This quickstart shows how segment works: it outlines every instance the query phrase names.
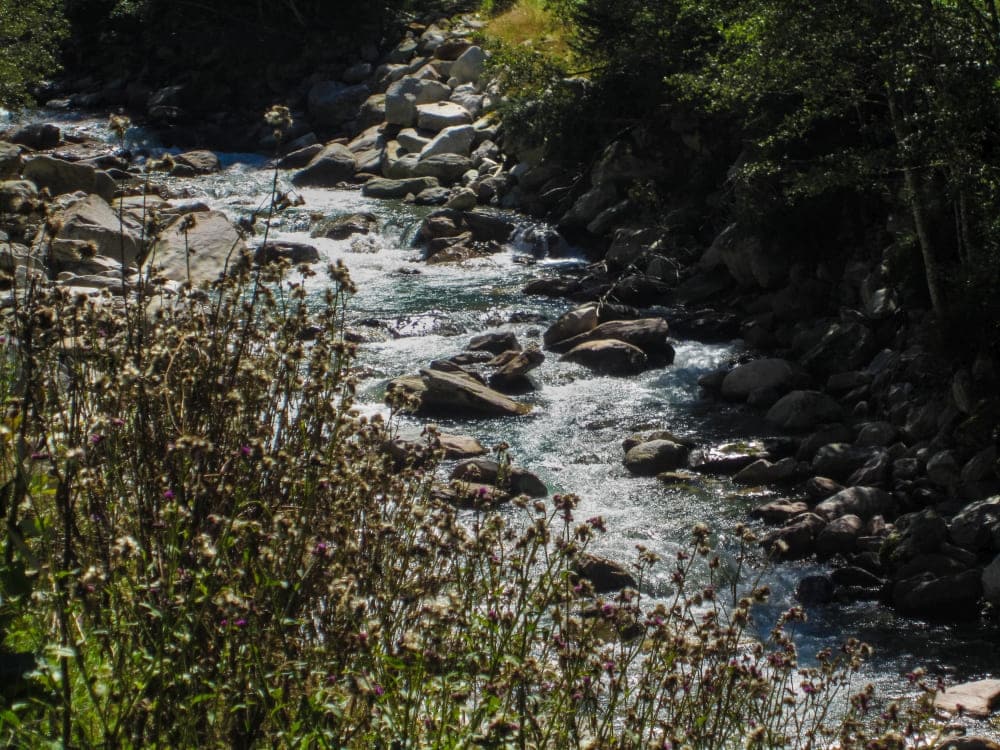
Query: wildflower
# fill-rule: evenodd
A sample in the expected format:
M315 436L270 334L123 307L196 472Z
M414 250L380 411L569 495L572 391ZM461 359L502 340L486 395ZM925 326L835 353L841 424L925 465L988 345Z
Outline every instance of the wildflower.
M245 457L250 457L253 453L253 448L248 445L243 445L240 449L240 453Z
M376 683L373 688L373 691L376 696L382 696L385 692L383 687L380 684Z
M97 434L92 434L89 439L89 442L93 445L98 445L103 439L103 435Z
M587 519L586 523L592 528L597 531L604 532L606 531L604 520L602 516L595 516Z
M235 620L233 624L235 627L240 628L244 627L248 624L246 619L242 618L238 618L240 619Z
M175 494L172 490L168 489L163 492L163 498L169 500L174 499L175 495Z

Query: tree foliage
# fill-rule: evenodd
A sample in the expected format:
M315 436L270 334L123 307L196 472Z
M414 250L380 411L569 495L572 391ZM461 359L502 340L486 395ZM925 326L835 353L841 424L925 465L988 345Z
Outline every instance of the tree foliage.
M65 34L65 26L61 12L59 0L0 0L0 106L7 107L21 106L31 100L30 87L55 70L57 66L56 55L58 44Z

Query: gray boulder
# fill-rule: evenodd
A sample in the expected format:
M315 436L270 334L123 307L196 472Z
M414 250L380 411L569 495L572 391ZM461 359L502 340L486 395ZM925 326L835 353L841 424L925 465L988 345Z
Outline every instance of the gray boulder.
M848 515L855 515L865 520L869 519L876 515L890 515L895 506L892 496L882 490L876 488L859 486L845 488L817 505L814 512L829 521Z
M1000 496L995 496L983 501L976 502L967 506L953 518L949 526L949 532L953 543L964 549L979 553L991 551L1000 553Z
M333 187L339 183L351 180L356 172L357 163L355 155L344 145L335 143L325 146L309 163L305 168L294 175L291 182L298 187Z
M456 59L451 67L450 76L460 84L477 82L484 69L487 57L485 51L477 46L472 46L467 49Z
M854 551L859 537L864 533L865 523L858 515L847 514L829 522L819 534L816 540L816 552L819 557L826 558L839 554L848 554Z
M48 123L33 123L22 126L10 135L10 141L27 147L34 150L40 150L54 148L61 142L62 136L60 128L54 124Z
M572 337L555 342L550 347L556 351L567 351L585 342L603 339L614 339L625 342L641 349L648 355L654 356L659 355L672 354L673 350L667 341L669 327L666 321L660 318L645 318L645 319L622 321L607 321L590 330Z
M151 251L150 262L155 270L167 278L180 282L190 281L195 287L216 281L227 269L231 269L243 262L246 245L236 228L223 212L209 211L180 216L165 228Z
M110 202L114 198L115 182L104 172L100 172L91 165L78 162L70 162L47 155L41 155L29 159L23 169L23 175L40 189L47 189L53 196L80 191L99 195L106 201Z
M0 180L8 180L16 178L20 175L22 162L21 153L22 149L18 146L7 142L0 141Z
M85 261L88 255L103 256L130 267L135 266L142 253L142 226L126 212L121 217L98 195L90 195L56 214L57 233L51 240L52 251L57 263L56 271L77 271L77 264Z
M15 214L30 209L38 197L38 190L34 183L26 180L7 180L0 182L0 212L8 214Z
M173 157L175 162L186 166L193 170L195 174L202 175L218 172L221 167L220 161L218 157L214 152L207 150L196 150L183 153Z
M402 78L394 83L387 89L385 97L385 109L386 121L390 124L400 125L404 127L411 127L418 121L418 106L447 100L451 93L451 89L446 85L434 80L411 78Z
M436 135L420 152L421 159L441 154L456 154L469 157L475 133L472 125L459 125L446 128Z
M284 260L296 265L314 263L319 261L320 257L318 249L314 246L309 244L289 241L270 241L265 244L260 245L254 253L254 262L260 265Z
M448 102L438 102L429 104L417 105L417 125L420 129L437 133L449 127L472 124L473 120L472 116L460 105Z
M924 573L914 577L897 582L893 588L893 603L903 614L933 618L971 617L978 613L980 597L982 593L981 574L976 570L970 570L956 575L936 576L932 573Z
M626 453L624 460L625 467L633 474L641 476L654 476L662 472L675 470L686 465L688 449L684 446L669 440L654 440L636 445Z
M369 197L385 199L398 199L410 194L418 195L424 191L437 188L440 184L435 177L416 177L402 180L394 180L383 178L373 179L366 183L362 189L362 194Z
M422 135L414 128L406 128L399 132L396 139L400 147L411 153L420 154L427 145L431 142L431 138L426 137Z
M437 179L441 184L448 185L455 183L471 168L471 160L458 154L443 153L425 158L420 158L412 165L412 175L419 177L432 177Z

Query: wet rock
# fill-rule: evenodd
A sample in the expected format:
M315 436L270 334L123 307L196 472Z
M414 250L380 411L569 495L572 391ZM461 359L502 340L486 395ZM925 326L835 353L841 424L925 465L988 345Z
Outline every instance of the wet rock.
M798 462L793 458L789 457L773 463L765 459L757 460L734 475L733 480L736 484L749 485L755 485L768 484L788 481L794 478L797 472Z
M837 423L828 425L824 425L801 441L797 454L797 458L802 461L811 461L822 447L830 444L841 443L850 443L854 441L855 431L843 423Z
M644 443L656 440L667 440L684 446L690 449L694 447L694 442L686 438L679 436L668 430L649 430L640 433L636 433L626 438L622 443L623 450L627 452L636 446Z
M809 512L809 505L803 501L777 500L755 507L750 513L751 517L760 519L769 524L785 524L792 520Z
M668 485L683 485L695 483L700 479L699 475L690 471L679 469L681 470L662 472L655 476L662 483Z
M196 150L182 153L173 157L175 163L184 165L188 167L197 175L205 175L217 172L222 168L218 157L214 152L207 150Z
M151 253L153 267L166 278L181 282L189 281L195 286L216 281L227 267L231 269L241 262L246 249L245 243L236 228L224 213L216 211L207 211L178 217L163 230Z
M379 225L378 218L373 214L365 212L345 215L323 220L314 226L310 233L310 237L338 240L345 240L356 234L366 235L378 231Z
M362 194L369 197L384 199L400 199L409 194L416 195L426 190L437 188L439 184L438 179L431 177L416 177L407 179L397 180L382 178L376 178L368 181L362 188Z
M834 596L834 584L828 576L822 575L809 575L801 579L796 586L795 596L798 601L807 606L820 605L826 604L832 601Z
M550 347L556 343L596 328L598 324L598 309L596 305L587 305L569 311L558 318L543 334L543 341L545 345Z
M977 614L979 609L979 601L982 591L980 572L973 570L949 576L936 576L931 573L925 573L897 582L892 589L893 605L901 612L906 615L927 617L933 619L971 617Z
M491 332L478 335L472 338L466 348L469 351L484 351L489 352L495 355L499 355L507 351L521 351L522 348L514 333L509 331Z
M23 167L23 176L32 182L40 189L46 189L54 196L80 191L99 195L106 201L112 200L116 189L115 183L105 172L101 172L90 165L78 162L71 162L45 155L32 157Z
M606 593L626 588L636 588L638 583L625 566L610 560L588 554L581 557L574 567L574 572L580 577L590 582L594 589L595 593Z
M866 520L875 515L890 515L894 507L894 502L891 495L875 487L847 487L819 504L815 508L816 513L829 521L850 514L856 515Z
M641 476L654 476L660 473L677 469L683 467L687 462L688 449L684 446L669 440L653 440L633 447L626 453L624 461L625 466L631 473Z
M949 687L935 695L934 704L935 708L953 713L960 712L973 718L986 719L1000 704L1000 679L985 679Z
M448 202L451 192L448 188L440 187L425 189L416 194L413 201L415 205L422 206L443 206ZM425 179L436 179L434 178L422 178Z
M761 542L762 547L777 560L792 560L801 559L812 554L814 550L814 542L816 537L826 525L825 520L813 513L808 513L795 518L785 525L777 529L773 529L765 535Z
M561 360L580 364L597 372L614 375L627 375L639 373L647 367L648 357L641 349L625 342L612 339L604 339L581 343L562 356Z
M722 384L722 394L724 398L735 401L745 401L753 391L764 388L772 389L784 393L791 389L801 378L792 363L784 359L772 358L764 358L740 365L727 374Z
M613 339L625 342L641 349L649 356L666 357L673 361L673 349L667 341L669 327L666 321L659 318L646 318L646 319L623 321L619 320L602 323L592 330L554 343L551 348L557 351L567 351L583 343L603 339Z
M820 424L839 421L843 416L843 411L839 403L819 391L793 391L780 399L766 414L767 421L783 429L790 430L807 430Z
M948 525L933 508L927 508L920 511L901 515L895 522L895 531L889 541L890 558L898 562L914 558L920 554L936 552L948 538Z
M950 556L942 553L923 553L904 561L897 563L892 572L895 579L902 580L925 574L930 574L936 577L956 575L967 571L970 567Z
M353 178L357 168L356 157L347 147L339 143L334 143L326 146L314 157L304 169L296 173L292 178L292 183L298 187L333 187L340 183L348 181Z
M459 416L465 413L491 417L524 415L531 411L531 406L513 400L487 387L470 377L424 369L419 372L426 390L422 395L422 410L429 413L434 413L450 416Z
M865 527L863 520L856 515L848 514L830 521L817 537L816 542L816 553L821 558L828 558L838 554L846 555L854 551L859 537L863 534Z
M699 473L713 475L732 475L745 468L756 461L769 456L765 448L759 443L729 443L693 451L690 455L689 462L689 468Z
M884 584L884 580L873 573L863 568L854 565L836 569L831 574L833 582L837 586L860 588L872 590L880 589Z
M478 200L476 193L468 188L458 188L450 194L445 204L445 207L453 210L468 211L476 207Z
M254 262L260 265L284 260L296 265L314 263L319 261L320 257L318 249L314 246L309 244L289 241L271 241L258 247L254 256Z
M548 489L544 482L535 474L521 467L509 465L503 467L497 462L490 459L478 458L472 458L458 464L453 470L451 475L452 479L461 479L491 485L497 485L513 494L523 494L533 497L544 497L548 495Z
M881 421L879 422L868 422L859 426L858 436L856 441L856 445L863 446L884 447L890 445L897 439L898 431L896 427L888 422Z
M545 355L536 347L531 347L524 351L516 354L505 363L494 373L489 378L490 385L496 388L512 387L524 381L528 373L544 363Z

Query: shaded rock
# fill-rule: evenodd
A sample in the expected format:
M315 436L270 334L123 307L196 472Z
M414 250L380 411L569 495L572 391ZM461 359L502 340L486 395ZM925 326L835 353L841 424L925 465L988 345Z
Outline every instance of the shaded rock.
M32 182L40 189L47 189L53 196L80 191L99 194L106 202L112 200L115 190L115 184L106 173L100 173L91 165L78 162L71 162L44 155L32 157L23 167L23 176Z
M643 350L647 355L658 356L673 355L673 349L667 341L669 326L665 320L658 318L647 318L636 320L618 320L599 324L596 328L569 338L554 343L551 348L557 351L567 351L583 343L603 339L615 339L630 344Z
M636 588L638 584L634 577L629 573L627 568L619 563L592 555L587 554L582 556L574 566L574 572L580 577L590 582L596 593L606 593L626 588Z
M420 373L425 389L422 395L422 409L426 411L452 416L468 413L485 416L518 416L526 414L531 411L531 406L513 400L487 387L470 377L454 374L422 369Z
M309 244L289 241L270 241L257 248L254 255L254 262L258 264L265 264L285 260L295 265L319 262L320 256L317 248Z
M50 123L32 123L23 126L14 131L9 137L10 142L22 145L35 150L51 149L57 147L63 138L59 127Z
M35 207L38 196L38 190L32 182L25 180L11 180L0 182L0 213L13 214L31 210Z
M870 589L870 590L879 589L884 585L884 580L873 573L860 567L854 565L836 569L830 574L835 585L840 586Z
M948 528L946 523L933 508L927 508L920 511L901 515L895 522L895 531L890 540L890 558L895 561L911 559L922 553L936 552L948 538Z
M976 502L966 507L951 520L949 530L952 541L959 547L978 553L986 551L1000 551L1000 495L983 501Z
M819 342L801 358L802 364L808 369L825 375L847 371L859 370L870 361L877 348L877 344L871 329L859 319L853 318L847 320L831 323Z
M561 360L580 364L597 372L615 375L627 375L641 372L647 367L648 359L646 354L639 348L627 343L612 339L604 339L581 343L562 356Z
M306 167L324 148L322 144L317 143L294 150L288 153L278 161L277 167L281 169L300 169Z
M831 557L837 554L846 555L854 551L858 538L864 533L865 525L862 519L856 515L849 514L831 520L816 538L816 554L822 558Z
M684 446L669 440L654 440L635 446L626 453L624 460L625 467L633 474L641 476L654 476L660 473L677 469L683 467L687 462L688 449Z
M311 186L316 187L333 187L339 183L351 180L356 172L357 163L355 155L345 146L337 142L326 146L311 160L307 166L292 177L292 183L299 187Z
M891 457L888 451L881 449L875 449L863 465L853 472L847 479L846 484L851 485L865 485L876 486L885 484L888 480L891 472Z
M961 481L967 483L991 480L997 478L997 450L995 446L989 446L978 453L963 466L960 475Z
M521 467L510 465L502 467L499 463L490 459L473 458L462 462L453 469L451 477L496 486L513 494L523 494L533 497L544 497L548 495L548 489L544 482L535 474Z
M788 457L774 463L764 459L759 459L741 470L732 478L735 483L745 485L756 485L783 482L794 478L797 472L798 463L794 458Z
M750 511L750 517L760 519L769 524L785 524L795 518L809 512L809 505L801 501L786 500L773 501L759 506Z
M892 444L896 439L898 435L898 431L896 427L890 423L884 422L868 422L860 425L856 444L860 446L868 446L883 447Z
M466 348L469 351L486 351L495 355L499 355L507 351L520 351L522 347L518 341L515 334L509 331L491 332L475 336L470 341Z
M829 521L849 514L858 516L866 521L876 515L890 515L895 505L891 495L882 490L870 487L848 487L818 504L815 509L815 513Z
M956 483L959 477L960 467L953 452L948 450L937 452L928 459L926 467L927 478L938 487L947 488Z
M815 474L832 478L836 480L844 480L865 465L880 450L872 448L855 446L847 443L830 443L819 448L812 461L811 468Z
M367 235L378 231L379 223L378 218L373 214L365 212L346 215L323 220L313 227L310 233L310 237L343 240L357 234Z
M786 430L806 430L823 423L839 421L843 416L843 410L837 402L822 392L801 390L792 392L783 397L767 412L766 420Z
M954 575L938 577L931 573L925 573L895 583L892 594L894 606L904 614L932 618L939 618L971 617L978 613L979 601L982 591L979 571L972 570Z
M468 188L460 188L451 193L445 204L446 208L461 211L468 211L476 207L478 200L476 193L472 190Z
M819 500L825 499L844 489L842 485L826 477L818 476L809 479L804 486L806 493L812 498Z
M935 745L934 750L1000 750L1000 744L987 738L972 736L950 736L945 738Z
M985 567L982 573L982 579L983 595L985 599L995 605L1000 604L1000 555L997 555L990 564Z
M827 604L833 600L834 592L834 584L828 576L822 575L808 575L799 580L795 590L795 596L798 601L807 606Z
M236 228L224 213L216 211L207 211L178 217L165 228L151 250L151 264L166 278L181 282L189 281L195 286L217 280L226 268L232 269L240 262L247 248Z
M173 157L175 163L184 165L191 168L196 175L203 175L218 172L221 168L220 160L214 152L207 150L197 150L182 153Z
M419 177L434 177L442 184L449 185L459 181L466 172L472 168L471 160L464 156L457 154L449 154L445 153L419 159L412 165L412 175Z
M362 187L362 194L369 197L385 199L398 199L410 194L416 195L424 191L437 188L439 184L437 179L433 177L416 177L408 179L396 180L381 178L371 179Z
M0 180L9 180L17 178L20 174L22 164L21 151L20 147L0 140Z
M825 521L814 513L807 513L794 519L780 528L772 530L765 535L760 545L776 559L783 560L790 560L801 559L812 554L814 550L814 542L816 537L826 525Z
M693 451L690 456L688 467L702 474L717 475L732 475L758 460L770 456L765 448L759 443L729 443Z
M448 484L436 483L431 487L431 496L438 501L450 504L463 509L492 508L503 504L511 499L510 494L493 486L471 482L456 480Z
M655 440L667 440L684 446L690 449L694 447L694 442L678 435L668 430L651 430L634 434L623 440L622 449L627 452L637 445Z
M310 89L308 95L308 108L311 121L316 125L327 128L337 127L357 117L360 109L373 92L364 84L349 85L336 81L328 81L316 82Z
M791 389L799 380L799 376L791 362L776 358L764 358L740 365L727 374L722 384L722 394L725 398L736 401L745 401L751 392L763 388L770 388L783 393Z

